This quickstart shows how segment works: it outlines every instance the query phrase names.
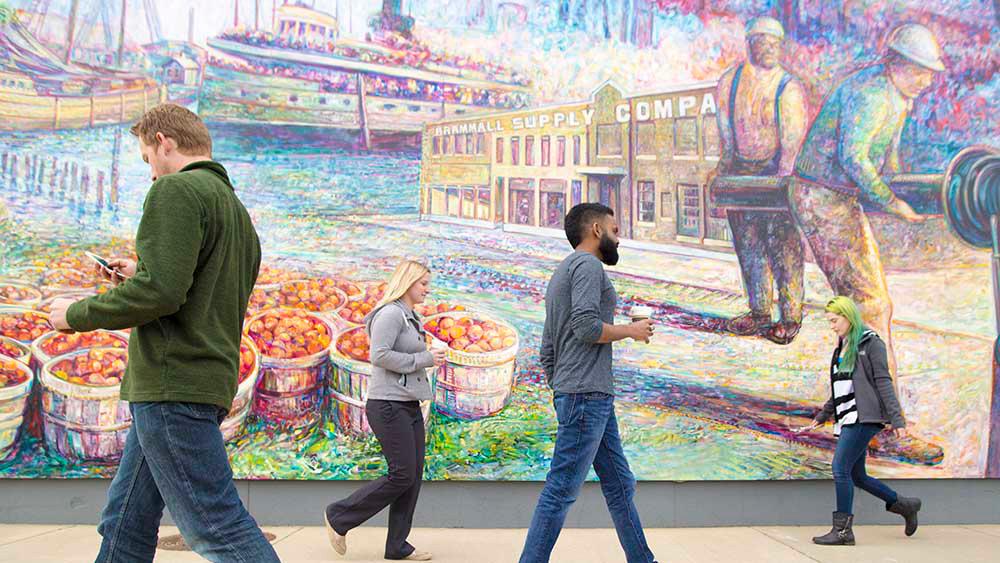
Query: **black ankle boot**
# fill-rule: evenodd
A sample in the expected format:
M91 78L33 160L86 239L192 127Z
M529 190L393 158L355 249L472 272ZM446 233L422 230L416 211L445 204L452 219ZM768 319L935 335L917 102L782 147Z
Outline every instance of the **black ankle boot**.
M922 503L919 498L903 497L898 497L897 501L891 505L887 506L888 511L903 516L905 523L905 536L911 536L916 532L918 525L918 519L917 514L921 507Z
M839 512L833 512L833 526L830 532L822 536L815 537L811 540L816 544L821 545L855 545L855 538L852 530L853 520L853 515Z

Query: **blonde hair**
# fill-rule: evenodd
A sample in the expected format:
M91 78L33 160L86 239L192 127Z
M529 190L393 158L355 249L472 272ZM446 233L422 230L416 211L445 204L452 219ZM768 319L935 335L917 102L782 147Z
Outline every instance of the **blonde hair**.
M400 299L409 291L412 286L424 276L430 273L429 268L422 263L411 260L403 260L396 268L389 280L383 297L377 304L373 310L377 310L387 304L391 303Z
M156 134L160 133L176 142L178 151L186 156L211 155L212 149L212 143L209 131L200 118L189 110L176 104L166 103L154 107L146 112L142 117L130 130L133 135L141 139L144 144L150 146L158 146Z

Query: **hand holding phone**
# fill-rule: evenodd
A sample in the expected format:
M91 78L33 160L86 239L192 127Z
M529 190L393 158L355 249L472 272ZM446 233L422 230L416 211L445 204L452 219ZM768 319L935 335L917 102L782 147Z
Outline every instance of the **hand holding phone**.
M113 271L109 263L105 259L98 255L94 253L88 251L84 251L85 255L87 256L106 270Z
M116 284L134 275L135 267L133 262L126 260L116 259L109 262L97 254L87 251L84 253L97 264L96 269L98 274L103 278Z

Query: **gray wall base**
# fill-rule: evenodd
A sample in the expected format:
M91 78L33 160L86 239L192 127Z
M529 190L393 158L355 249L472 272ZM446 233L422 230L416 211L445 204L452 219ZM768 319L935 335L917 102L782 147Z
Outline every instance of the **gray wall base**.
M832 481L741 482L640 482L635 500L646 528L671 527L774 525L828 525L834 506L834 491ZM423 486L414 522L418 527L472 528L527 528L542 483L502 482L426 482ZM0 480L0 523L97 524L110 480ZM358 486L358 482L318 481L240 481L236 484L249 510L262 525L321 525L324 505L351 494ZM906 480L888 481L901 495L922 497L921 524L1000 524L1000 480L950 480ZM587 483L569 514L566 526L583 528L612 526L598 483ZM885 512L883 503L859 490L854 498L857 524L880 524L899 523L899 517ZM385 525L385 512L372 519L372 525Z

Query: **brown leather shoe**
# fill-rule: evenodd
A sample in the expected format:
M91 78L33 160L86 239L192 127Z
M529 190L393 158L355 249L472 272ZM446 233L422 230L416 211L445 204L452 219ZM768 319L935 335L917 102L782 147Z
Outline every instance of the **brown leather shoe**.
M780 322L770 326L764 334L765 338L780 345L786 345L791 343L797 335L801 326L799 323L792 323Z
M755 336L764 333L771 324L771 316L752 312L749 312L731 319L726 324L727 330L739 336Z

